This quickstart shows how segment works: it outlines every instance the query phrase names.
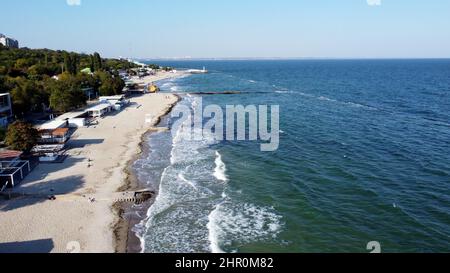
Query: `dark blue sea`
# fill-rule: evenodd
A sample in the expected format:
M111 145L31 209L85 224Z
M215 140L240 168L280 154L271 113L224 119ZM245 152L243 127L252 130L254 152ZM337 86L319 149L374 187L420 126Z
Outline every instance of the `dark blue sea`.
M367 243L374 241L379 242L382 252L450 252L450 60L278 60L274 61L198 61L158 62L179 68L207 68L210 73L159 82L163 92L186 93L178 106L194 107L202 97L203 105L280 105L280 147L275 152L261 152L259 141L218 141L207 136L201 141L187 140L182 137L182 126L174 126L176 118L166 118L162 124L171 127L172 132L163 132L149 136L146 144L149 148L134 165L140 181L158 189L158 196L143 222L135 228L146 252L368 252ZM226 95L199 95L191 93L237 91L243 93Z

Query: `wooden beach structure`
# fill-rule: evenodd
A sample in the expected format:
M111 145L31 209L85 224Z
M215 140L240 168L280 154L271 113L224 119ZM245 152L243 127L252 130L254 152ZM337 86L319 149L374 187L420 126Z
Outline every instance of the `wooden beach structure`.
M65 143L69 140L70 136L70 129L66 127L65 128L47 129L41 130L39 131L40 137L41 138L37 141L41 144L60 144Z
M39 162L55 162L62 157L62 154L65 148L66 144L70 139L70 129L66 127L65 128L47 129L43 130L39 130L40 137L38 141L38 145L32 148L32 152L39 156Z
M39 162L43 162L47 163L51 162L55 162L63 158L63 154L66 144L70 139L71 132L69 127L70 127L69 119L58 118L37 126L36 128L39 134L38 144L34 148L33 146L32 152L39 158Z
M29 161L25 160L21 160L22 152L18 151L4 150L0 152L0 192L2 192L7 188L13 188L23 180L31 171L31 166Z
M118 193L113 196L114 201L120 203L133 203L138 205L143 203L151 199L155 194L155 192L148 189L143 189L145 190L134 191L124 192Z

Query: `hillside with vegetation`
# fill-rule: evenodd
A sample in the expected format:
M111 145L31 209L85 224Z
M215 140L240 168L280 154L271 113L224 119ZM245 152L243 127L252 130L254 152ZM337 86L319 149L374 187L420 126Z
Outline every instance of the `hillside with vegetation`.
M0 45L0 93L10 92L12 101L15 118L22 118L33 113L41 113L47 111L58 113L70 111L85 105L88 98L83 90L90 87L97 93L102 96L121 94L125 84L118 74L118 70L136 68L135 64L125 60L111 59L104 59L97 52L91 55L64 51L43 49L30 49L26 48L16 49L7 48Z

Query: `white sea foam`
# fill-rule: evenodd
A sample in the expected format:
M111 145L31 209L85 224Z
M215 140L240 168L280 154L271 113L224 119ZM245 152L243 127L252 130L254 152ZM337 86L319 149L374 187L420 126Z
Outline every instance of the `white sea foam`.
M232 242L247 243L276 238L281 231L282 227L281 216L277 214L274 208L270 207L261 207L247 203L237 203L226 197L224 201L215 207L208 217L209 221L207 226L209 231L210 250L214 253L219 253L224 252L220 246L231 247Z
M208 232L209 233L208 238L210 242L210 248L212 253L224 253L224 251L220 248L219 243L219 235L217 231L221 228L217 226L217 219L219 216L219 209L217 205L214 210L209 214L208 218L208 222L207 226Z
M173 252L177 253L196 252L206 252L210 251L220 253L225 248L229 249L232 241L244 244L274 238L280 231L282 226L281 218L272 207L261 207L247 203L241 203L237 200L230 198L224 191L228 181L226 165L223 161L220 153L209 148L211 144L217 143L212 135L205 135L201 141L190 140L184 137L189 130L183 130L183 124L176 128L171 128L176 132L172 140L172 147L169 166L164 169L159 187L159 192L154 203L147 212L147 218L133 229L138 235L141 240L142 249L146 252ZM197 97L185 98L184 103L193 104Z
M346 102L346 104L354 107L360 108L364 108L370 110L378 110L377 108L365 105L359 104L360 103L350 102Z
M292 91L278 90L276 91L275 92L275 93L282 94L291 94L295 93Z
M177 92L181 90L179 85L177 81L182 78L186 77L188 75L182 75L184 76L179 76L175 78L164 80L160 81L161 85L160 86L161 90L166 91Z
M182 174L184 173L180 173L178 176L179 179L183 182L184 182L190 186L195 189L197 189L197 186L191 181L185 178L186 177Z
M209 149L209 145L216 143L212 135L205 134L202 140L198 141L185 137L190 131L183 128L189 128L190 124L185 123L176 128L172 128L175 133L172 140L172 147L170 157L170 164L163 172L159 188L159 193L154 203L148 211L147 218L140 226L134 229L139 231L143 249L147 252L202 252L209 251L208 215L215 203L214 199L223 189L222 183L218 183L213 175L214 165L214 151ZM182 103L192 106L198 98L194 97L185 99Z
M224 162L222 161L222 157L220 153L217 150L215 154L216 155L215 164L216 166L214 172L214 177L221 181L226 182L228 181L228 179L226 175L226 166Z
M173 83L171 82L165 82L167 83L163 83L161 86L161 89L165 90L166 89L171 89L169 88L173 86Z
M315 98L319 100L324 101L345 105L358 108L363 108L369 110L378 110L377 108L353 102L346 102L340 101L336 99L330 98L325 96L321 96L315 97L314 95L305 93L299 92L299 94L306 97Z
M337 100L329 98L325 96L321 96L317 98L320 100L321 100L333 102L339 102Z
M306 93L302 92L298 92L298 94L300 94L302 96L310 98L314 98L315 97L311 94Z
M172 80L167 80L167 81L161 84L160 87L163 90L171 90L172 88L176 88L176 83Z

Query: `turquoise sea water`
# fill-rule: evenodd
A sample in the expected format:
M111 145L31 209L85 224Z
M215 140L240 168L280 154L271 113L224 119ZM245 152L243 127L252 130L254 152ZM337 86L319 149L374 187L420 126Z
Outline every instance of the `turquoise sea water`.
M140 237L146 252L365 252L369 241L379 241L383 252L450 252L450 60L315 60L281 61L189 61L160 63L181 68L201 68L205 65L211 73L160 82L163 92L195 92L242 91L242 94L203 96L203 104L234 105L266 104L280 105L280 148L274 152L260 152L260 142L219 142L206 136L203 141L185 141L180 127L171 126L174 137L169 133L156 134L147 139L152 151L143 155L134 165L140 181L159 188L159 195L144 222L135 229ZM198 102L199 96L184 96L180 105L194 106ZM162 122L172 126L175 120L168 118Z

